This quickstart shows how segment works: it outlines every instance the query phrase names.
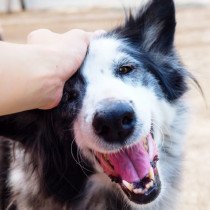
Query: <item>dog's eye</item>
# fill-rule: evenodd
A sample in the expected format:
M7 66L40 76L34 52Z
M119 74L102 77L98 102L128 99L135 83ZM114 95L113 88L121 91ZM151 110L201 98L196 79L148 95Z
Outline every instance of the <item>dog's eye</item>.
M133 70L134 68L134 66L132 65L124 65L126 66L121 66L119 69L119 73L122 74L126 74Z

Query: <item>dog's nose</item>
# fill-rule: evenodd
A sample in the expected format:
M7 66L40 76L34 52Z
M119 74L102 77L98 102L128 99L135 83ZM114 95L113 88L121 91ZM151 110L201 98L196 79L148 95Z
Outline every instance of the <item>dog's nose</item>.
M107 105L100 110L96 112L92 123L95 133L99 136L103 138L106 142L113 143L124 143L127 137L132 134L136 121L135 113L133 109L128 103L124 102L112 102L107 104L105 104Z

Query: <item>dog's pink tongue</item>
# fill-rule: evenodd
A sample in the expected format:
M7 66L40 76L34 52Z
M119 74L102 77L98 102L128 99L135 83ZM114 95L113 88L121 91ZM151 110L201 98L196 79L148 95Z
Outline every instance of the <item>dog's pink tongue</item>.
M119 176L124 180L131 183L132 182L136 182L142 179L149 174L151 165L150 163L157 154L157 148L154 141L151 136L152 135L148 135L147 139L149 148L149 154L145 149L142 141L140 142L136 145L131 148L127 149L125 149L122 151L116 154L108 154L108 157L112 164L114 168L114 174L107 174L110 175Z

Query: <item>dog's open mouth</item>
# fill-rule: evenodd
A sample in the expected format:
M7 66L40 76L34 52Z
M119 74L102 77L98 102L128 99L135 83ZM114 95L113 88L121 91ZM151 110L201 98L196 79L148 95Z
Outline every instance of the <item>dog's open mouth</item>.
M146 204L152 202L158 195L160 191L160 182L157 169L156 164L158 160L158 151L155 143L150 133L148 136L137 144L129 148L125 148L120 151L121 152L104 154L95 152L96 156L105 173L114 181L120 185L123 190L130 200L136 203L141 204Z

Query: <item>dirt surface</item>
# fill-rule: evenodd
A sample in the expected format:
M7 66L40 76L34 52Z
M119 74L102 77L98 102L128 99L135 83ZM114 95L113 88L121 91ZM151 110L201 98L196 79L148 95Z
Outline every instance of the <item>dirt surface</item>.
M208 162L210 159L210 112L196 87L192 85L192 89L187 95L192 112L187 137L185 163L182 188L180 191L180 202L177 209L182 210L210 210L210 183L209 179L210 171L210 165ZM87 30L92 30L102 28L107 30L120 24L123 19L123 13L119 10L113 10L94 9L86 11L55 12L49 11L32 11L24 13L15 13L10 15L0 14L0 19L3 29L3 36L6 41L20 43L24 43L29 32L38 28L48 28L56 32L64 32L72 28L81 28ZM210 8L201 7L199 8L186 8L178 9L177 14L177 26L176 45L180 55L186 65L196 77L200 83L204 91L207 105L210 105Z

